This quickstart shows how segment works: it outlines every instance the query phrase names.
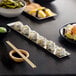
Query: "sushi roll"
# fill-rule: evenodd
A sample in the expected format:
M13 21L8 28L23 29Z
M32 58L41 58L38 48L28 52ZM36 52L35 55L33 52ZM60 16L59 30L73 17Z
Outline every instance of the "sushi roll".
M57 46L55 49L54 53L53 54L60 58L64 57L68 55L69 55L71 54L67 52L64 48L60 47Z
M55 48L56 48L56 45L53 41L49 40L48 40L46 44L46 49L53 53Z
M60 58L70 55L70 53L68 53L64 48L57 46L53 41L49 41L49 39L46 44L46 49L53 54Z
M28 38L33 41L36 42L38 35L38 33L34 31L30 31L29 34Z
M46 48L46 38L44 38L44 37L39 35L37 38L36 44L37 43L38 44L44 48Z
M26 26L23 26L21 30L21 34L23 34L23 35L28 37L29 33L31 30L31 29L28 25L24 25Z
M21 29L23 26L24 25L20 22L17 22L13 24L12 28L16 30L17 31L21 31Z

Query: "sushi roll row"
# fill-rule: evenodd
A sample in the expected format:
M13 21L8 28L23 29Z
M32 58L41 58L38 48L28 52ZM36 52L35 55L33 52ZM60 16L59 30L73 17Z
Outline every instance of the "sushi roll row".
M20 22L13 22L15 23L11 26L11 23L9 24L10 26L11 27L18 32L25 36L26 37L34 42L39 45L53 54L60 58L70 55L70 53L68 52L63 48L56 45L55 42L51 41L52 40L47 40L46 38L42 36L37 32L31 29L28 25L24 25Z

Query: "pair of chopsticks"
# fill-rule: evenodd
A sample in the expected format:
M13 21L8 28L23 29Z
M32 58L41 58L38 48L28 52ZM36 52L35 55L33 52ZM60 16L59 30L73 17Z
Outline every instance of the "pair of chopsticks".
M29 59L25 57L25 55L20 52L10 41L6 41L6 42L10 47L14 49L14 51L15 51L27 62L32 68L36 68L36 65L29 60Z

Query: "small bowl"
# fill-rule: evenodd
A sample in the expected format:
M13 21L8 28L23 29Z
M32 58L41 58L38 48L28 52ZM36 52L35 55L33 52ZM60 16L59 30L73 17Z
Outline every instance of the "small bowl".
M2 27L6 28L7 32L1 33L0 31L0 40L4 39L5 36L11 31L8 27L4 26L0 26L1 27Z
M9 53L9 54L11 58L12 59L16 62L23 62L25 60L19 56L20 57L13 55L18 53L15 52L17 51L11 50ZM21 49L18 50L26 56L27 59L29 57L29 53L25 50Z
M22 2L25 4L24 7L12 9L4 8L0 7L0 15L4 16L5 17L16 17L20 15L24 10L26 4L24 3L26 2Z
M68 24L73 25L71 24L76 24L76 22L72 23L69 23L63 26L59 29L60 36L65 39L69 42L76 44L76 40L67 38L64 34L65 33L65 29L64 29Z

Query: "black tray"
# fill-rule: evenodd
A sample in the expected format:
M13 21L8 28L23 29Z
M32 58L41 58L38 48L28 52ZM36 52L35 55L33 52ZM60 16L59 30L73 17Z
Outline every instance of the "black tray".
M53 16L49 16L45 18L40 18L33 16L29 14L25 11L24 12L25 14L35 19L41 21L39 20L43 20L51 18L56 16L57 14Z

